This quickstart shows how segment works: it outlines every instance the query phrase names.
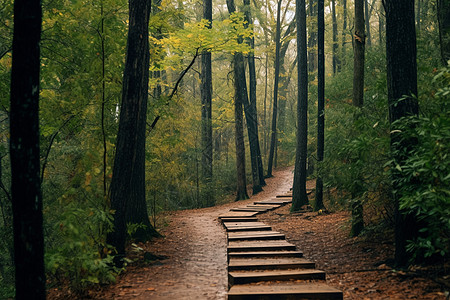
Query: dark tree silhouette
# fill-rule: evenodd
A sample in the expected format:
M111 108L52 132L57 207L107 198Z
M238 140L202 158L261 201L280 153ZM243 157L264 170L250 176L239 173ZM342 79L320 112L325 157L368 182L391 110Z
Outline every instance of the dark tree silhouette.
M212 81L211 58L211 52L206 50L202 52L201 63L201 122L201 132L202 154L201 164L202 166L202 178L203 182L206 186L205 201L205 206L210 206L214 205L213 193L211 192L212 186L211 186L213 171L212 164L213 160L212 139ZM212 25L212 0L203 0L203 18L210 22L208 26L210 29Z
M306 182L307 174L306 170L307 150L307 113L308 91L308 77L307 54L306 29L306 15L305 0L297 0L296 5L297 35L297 54L299 58L297 66L298 74L298 86L297 121L297 140L295 164L294 177L292 204L291 211L296 211L300 210L302 206L308 203L308 200L306 192Z
M10 102L10 148L11 170L11 188L13 220L16 299L46 299L45 285L42 199L40 179L39 112L40 55L40 43L42 12L40 0L15 0L14 5L14 25L12 55L11 89Z
M389 113L389 117L391 124L391 150L394 162L396 164L402 165L404 161L407 157L408 153L417 141L413 138L409 139L402 139L400 133L395 130L395 122L406 116L418 115L419 107L416 97L417 91L416 32L415 34L414 2L407 0L385 0L384 2L386 13L386 44L387 78ZM406 265L410 257L406 249L406 244L408 240L413 240L417 233L416 218L411 214L407 214L399 209L399 200L401 196L399 188L396 184L398 178L402 176L395 168L392 168L393 193L395 213L395 260L398 265Z
M278 98L279 79L280 67L280 63L281 27L281 4L282 0L278 0L277 9L276 37L275 38L276 49L275 56L275 62L274 85L273 108L272 116L271 137L269 156L268 163L268 168L267 177L272 177L272 168L274 159L275 149L277 141L277 120Z
M121 265L122 259L125 254L125 246L127 231L126 227L127 223L140 224L146 225L137 230L134 235L137 240L145 241L158 234L149 222L145 194L145 139L148 93L149 67L149 53L148 28L151 5L150 1L142 0L129 0L129 29L127 43L127 51L123 79L122 102L119 121L119 128L117 139L110 198L111 208L115 211L114 218L114 231L108 234L107 242L116 248L117 254L115 261L117 265Z
M325 26L324 21L324 0L318 0L318 96L317 135L317 159L319 163L323 161L324 153L324 119L325 121L324 112L325 73L324 41ZM323 181L320 172L320 164L319 166L319 170L316 182L315 203L314 210L319 210L323 208ZM333 39L333 49L335 44ZM335 28L333 19L333 28ZM334 7L334 0L333 5Z

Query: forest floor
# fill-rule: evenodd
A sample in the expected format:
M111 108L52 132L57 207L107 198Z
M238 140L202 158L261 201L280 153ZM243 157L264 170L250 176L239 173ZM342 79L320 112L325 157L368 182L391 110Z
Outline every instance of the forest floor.
M293 181L292 167L274 171L274 177L267 179L267 185L262 192L245 201L233 202L231 197L226 204L209 208L169 212L162 217L167 225L159 230L165 236L145 244L138 244L141 250L131 247L129 258L134 261L118 279L116 283L90 290L85 294L84 299L166 299L226 299L227 285L226 233L218 220L218 216L233 207L246 205L258 200L270 199L289 190ZM348 212L338 212L319 215L315 212L289 214L290 204L270 212L258 215L258 219L272 226L274 230L285 233L286 239L304 253L305 258L315 261L318 269L326 271L329 284L344 291L344 299L449 299L448 294L450 283L449 262L427 266L415 266L405 270L397 270L390 267L388 261L393 255L393 242L389 235L366 236L354 238L349 237L349 222L350 216ZM48 299L75 299L74 295L66 288L55 288L50 290ZM157 255L160 259L149 261L144 260L145 251ZM314 188L314 182L310 180L308 188Z

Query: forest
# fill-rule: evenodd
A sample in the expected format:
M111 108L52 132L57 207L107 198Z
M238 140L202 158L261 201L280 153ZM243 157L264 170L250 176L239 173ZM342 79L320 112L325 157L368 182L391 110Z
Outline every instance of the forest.
M351 236L390 235L396 241L392 263L402 269L415 264L448 264L450 247L450 1L446 0L241 0L185 0L3 0L0 9L0 299L45 299L48 288L63 285L78 294L93 287L111 283L133 263L126 257L138 243L151 243L167 225L167 212L205 208L250 198L262 191L275 169L293 166L292 214L310 207L321 214L348 211ZM307 197L306 181L315 179L314 198Z

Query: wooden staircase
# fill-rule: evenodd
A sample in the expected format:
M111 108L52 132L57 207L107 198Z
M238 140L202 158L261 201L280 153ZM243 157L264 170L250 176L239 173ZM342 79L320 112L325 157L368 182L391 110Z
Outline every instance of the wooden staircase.
M324 271L315 269L315 263L304 258L302 252L297 250L296 246L286 241L284 234L272 230L270 226L258 220L255 216L292 202L292 195L290 192L278 196L274 199L254 202L254 204L243 207L234 208L219 217L227 231L228 239L228 281L229 289L228 300L246 299L344 299L341 291L327 285L325 281L326 275Z

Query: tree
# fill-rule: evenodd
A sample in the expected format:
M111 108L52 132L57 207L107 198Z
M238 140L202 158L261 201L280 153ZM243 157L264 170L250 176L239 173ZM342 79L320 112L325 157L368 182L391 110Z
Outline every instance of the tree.
M386 15L386 52L389 117L391 125L391 155L393 159L393 165L391 173L393 185L393 193L395 225L395 262L399 265L406 265L410 257L406 251L406 242L413 239L418 234L415 216L410 213L408 214L399 209L399 200L402 195L397 183L402 174L395 166L402 165L414 145L417 141L413 138L403 139L400 132L396 128L396 122L401 122L402 117L418 115L419 107L417 100L417 83L416 40L414 10L414 2L407 0L384 0Z
M343 4L343 20L342 39L342 63L345 64L346 54L346 44L347 18L347 0L342 0Z
M442 62L445 67L450 59L450 1L446 0L438 0L438 13L439 31L439 35L441 50L441 56Z
M340 62L337 54L338 50L337 29L337 22L336 15L335 0L331 0L332 12L332 25L333 31L332 35L333 41L332 52L332 56L333 74L336 74L336 72L340 71ZM320 31L320 29L317 30Z
M14 5L14 27L12 53L11 91L10 100L10 148L11 170L11 187L13 218L14 250L16 293L16 299L46 299L45 283L42 199L40 177L39 113L40 59L40 44L42 13L40 0L15 0Z
M281 24L281 0L278 0L277 9L276 37L275 38L276 47L275 58L274 88L273 107L271 133L271 139L269 155L268 164L268 168L267 177L272 177L272 169L274 158L275 148L277 140L277 110L278 102L277 104L278 96L278 88L279 78L280 62Z
M308 69L311 73L316 71L317 69L317 59L315 51L315 47L317 46L317 32L313 22L312 24L314 26L310 26L308 42L309 53L308 54ZM317 0L310 0L309 3L309 15L313 20L317 13Z
M319 170L316 182L315 203L314 210L319 210L323 208L323 182L320 168L320 164L323 160L324 154L324 104L325 78L325 68L324 45L324 35L325 31L324 16L324 0L318 0L318 104L317 127L317 159L319 163ZM335 42L333 38L333 47L334 49ZM334 0L333 0L332 5L334 8ZM335 22L333 22L333 29L334 27Z
M251 118L250 118L253 122L252 126L255 132L252 132L252 136L249 135L249 139L252 139L256 149L256 157L251 161L255 160L256 166L257 175L255 179L259 181L257 185L254 184L253 189L253 194L262 191L262 186L266 185L264 178L262 161L258 129L257 108L256 104L257 100L256 91L257 93L256 84L257 86L256 69L254 51L255 47L254 36L246 39L247 42L252 50L248 55L249 84L249 107L247 108L244 107L245 111L249 113ZM250 0L244 0L244 14L246 23L245 24L246 29L250 24L253 24L250 5Z
M245 149L243 131L243 113L242 109L244 101L248 101L244 64L244 59L242 53L236 52L233 56L234 89L234 99L235 105L234 109L235 121L235 134L236 156L237 178L237 191L236 200L241 200L249 198L247 193L246 186L245 163ZM227 5L230 15L236 11L234 0L227 0Z
M292 204L291 211L295 212L300 210L302 206L308 203L308 200L306 190L306 182L307 174L306 170L307 150L307 114L308 92L308 77L307 54L306 31L306 15L305 0L297 0L296 5L297 35L297 54L299 58L297 66L298 76L297 82L298 84L297 109L297 139L295 165Z
M365 48L364 17L364 0L355 0L355 30L353 46L354 48L354 65L353 88L353 105L359 108L363 107L364 87L364 54ZM363 212L363 208L361 200L361 188L355 184L351 192L352 202L351 201L352 217L351 235L356 236L360 234L364 227ZM354 117L355 119L359 118L358 112ZM356 173L358 173L357 169Z
M364 6L365 20L366 36L366 42L368 47L372 46L371 45L371 36L370 25L370 21L371 13L372 9L369 10L369 5L368 1L370 0L364 0ZM372 7L373 9L374 4L373 2Z
M206 200L206 206L211 206L214 204L213 193L211 192L212 186L211 184L213 171L212 164L213 160L212 141L212 81L211 58L211 52L205 49L202 54L201 61L201 115L202 120L201 125L202 161L202 178L207 190L205 194ZM212 24L212 0L204 0L203 5L203 18L209 21L208 28L211 28Z
M158 235L150 223L148 217L145 194L145 138L148 94L149 66L149 53L148 28L151 5L150 1L142 0L129 0L129 28L127 42L127 51L123 78L122 101L119 120L119 125L111 186L110 203L111 208L114 212L114 231L108 234L107 242L116 248L117 254L115 261L117 265L122 265L122 258L125 254L125 246L127 231L127 223L140 224L145 225L138 228L134 235L137 239L143 241Z
M354 51L354 65L353 88L353 105L359 107L363 107L364 85L364 53L365 49L364 14L364 0L355 0L355 29L353 45Z

